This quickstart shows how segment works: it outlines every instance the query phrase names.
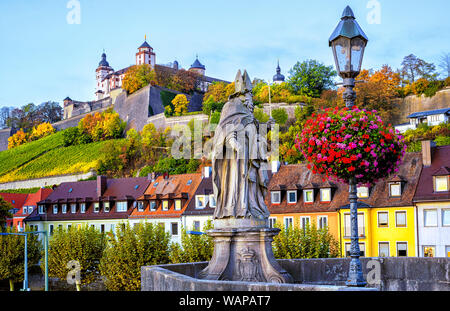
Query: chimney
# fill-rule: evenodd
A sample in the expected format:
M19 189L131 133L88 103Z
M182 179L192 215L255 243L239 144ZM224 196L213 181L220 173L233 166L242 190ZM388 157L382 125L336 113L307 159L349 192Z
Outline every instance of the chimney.
M271 169L273 174L277 173L280 167L280 162L278 161L271 161Z
M422 155L423 165L426 167L431 166L432 160L431 148L433 147L432 144L431 140L421 141L422 151Z
M105 176L97 176L97 196L100 197L105 193L107 186L107 177Z
M150 173L149 173L147 178L148 178L149 181L154 182L156 179L156 173L154 172Z
M164 180L170 179L169 178L169 172L165 172L163 176Z
M210 166L206 166L204 167L203 168L203 176L201 177L206 178L210 178L212 173L212 167Z

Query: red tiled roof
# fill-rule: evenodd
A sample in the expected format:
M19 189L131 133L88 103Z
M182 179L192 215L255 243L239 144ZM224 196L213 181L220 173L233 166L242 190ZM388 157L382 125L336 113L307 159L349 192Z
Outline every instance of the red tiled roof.
M25 206L30 207L30 206L34 208L33 210L37 207L37 203L41 201L46 199L52 192L54 190L47 188L41 188L35 193L28 194L27 198L23 205L14 216L15 218L18 217L24 217L28 215L23 213L23 207Z
M13 193L0 193L0 197L1 196L15 208L19 209L22 208L22 207L27 199L28 195L29 194Z
M156 211L150 211L149 202L145 202L144 211L140 212L136 209L131 213L130 218L145 218L180 217L190 202L194 199L194 195L198 187L202 180L202 174L198 173L193 174L173 175L165 179L164 176L160 176L148 186L146 193L139 198L138 199L142 201L156 200L157 204ZM175 212L174 199L182 199L182 205L181 210ZM167 211L162 211L162 200L169 200L169 207Z
M334 183L327 180L323 181L321 175L315 175L307 169L306 164L301 164L297 165L291 165L281 166L278 173L274 174L269 185L269 192L266 198L266 203L271 214L299 213L312 212L321 212L334 211L348 204L348 185L339 183ZM377 183L372 189L368 199L359 199L358 201L374 207L409 206L413 204L412 200L417 186L422 166L422 158L420 153L407 153L401 166L397 174ZM315 189L314 198L314 202L305 204L303 198L303 191L297 191L297 204L287 204L287 190L291 188L291 185L301 185L303 189ZM402 176L404 183L401 197L395 198L389 196L389 183L397 179L396 176ZM271 204L271 191L280 191L280 184L287 185L286 188L281 190L281 204ZM320 189L331 188L332 194L332 202L320 202Z
M450 191L444 192L434 192L433 176L441 176L450 175L448 168L450 165L450 146L441 146L432 148L432 161L431 165L427 167L423 167L419 182L414 198L414 202L427 201L450 201Z

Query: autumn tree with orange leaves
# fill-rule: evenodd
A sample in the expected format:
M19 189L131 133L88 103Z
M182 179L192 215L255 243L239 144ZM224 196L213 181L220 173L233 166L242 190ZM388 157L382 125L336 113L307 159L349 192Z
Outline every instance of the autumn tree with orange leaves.
M123 79L122 84L122 88L128 92L128 94L132 94L146 86L150 84L155 85L156 83L156 74L150 65L146 64L141 64L143 65L138 65L130 67L127 71Z
M357 94L356 103L359 109L376 110L382 119L387 122L391 122L399 112L399 103L396 99L398 98L398 90L400 87L400 77L398 73L394 72L390 66L384 65L380 70L376 71L362 70L356 80L363 82L356 83L355 90ZM340 88L338 94L338 98L342 99L343 88Z

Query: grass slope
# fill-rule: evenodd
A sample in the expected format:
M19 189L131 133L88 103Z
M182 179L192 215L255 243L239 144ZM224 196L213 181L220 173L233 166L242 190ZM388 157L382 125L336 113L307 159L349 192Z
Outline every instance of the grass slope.
M19 147L11 150L0 152L0 183L60 175L66 174L83 173L96 168L99 160L102 154L99 150L108 142L100 142L82 145L63 147L62 140L62 134L59 132L55 134L40 140Z

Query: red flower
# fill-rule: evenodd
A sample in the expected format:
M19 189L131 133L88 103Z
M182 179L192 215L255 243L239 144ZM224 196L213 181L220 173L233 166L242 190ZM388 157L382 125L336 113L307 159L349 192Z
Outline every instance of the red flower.
M351 172L355 171L355 167L351 166L348 168L349 173L350 172Z

